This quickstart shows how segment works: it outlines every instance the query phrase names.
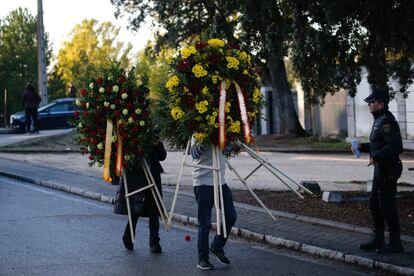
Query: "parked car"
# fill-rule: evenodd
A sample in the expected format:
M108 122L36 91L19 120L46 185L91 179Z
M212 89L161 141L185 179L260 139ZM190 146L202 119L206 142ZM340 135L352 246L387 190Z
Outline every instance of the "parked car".
M69 119L74 117L74 113L79 109L75 104L75 98L62 98L51 102L44 106L38 108L39 128L41 130L47 129L66 128L71 127L71 126L68 120ZM11 115L10 118L10 126L15 129L19 129L21 131L25 132L26 123L26 119L25 112L21 111Z

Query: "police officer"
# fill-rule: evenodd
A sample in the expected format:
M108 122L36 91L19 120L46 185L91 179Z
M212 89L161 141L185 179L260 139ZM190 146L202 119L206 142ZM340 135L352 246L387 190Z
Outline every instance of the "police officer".
M399 216L396 203L397 181L401 175L402 169L402 164L399 155L403 150L402 144L402 140L398 123L392 113L388 110L389 96L388 89L373 88L371 94L363 100L368 103L369 109L374 118L374 122L370 136L370 143L360 144L360 151L370 153L370 165L374 166L373 184L369 202L370 211L373 221L373 226L374 236L372 240L366 243L361 244L360 248L364 250L371 251L375 250L380 254L386 254L403 252L403 248L400 237L400 231ZM384 220L388 223L390 244L385 245L384 232Z

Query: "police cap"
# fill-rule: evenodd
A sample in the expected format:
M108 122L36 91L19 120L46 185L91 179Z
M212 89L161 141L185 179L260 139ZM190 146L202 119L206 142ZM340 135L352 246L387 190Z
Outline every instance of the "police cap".
M372 88L371 94L366 98L364 100L365 102L370 103L375 101L376 100L388 104L389 102L389 94L388 90L381 88Z

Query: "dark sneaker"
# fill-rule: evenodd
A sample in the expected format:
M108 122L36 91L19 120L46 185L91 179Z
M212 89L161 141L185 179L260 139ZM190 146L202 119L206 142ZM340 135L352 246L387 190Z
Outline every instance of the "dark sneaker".
M123 236L122 240L123 240L124 247L128 250L133 250L134 248L134 246L130 238L131 237L127 237Z
M363 250L369 251L373 251L385 246L385 243L383 239L379 239L375 238L373 240L367 243L364 243L360 244L359 248Z
M375 251L379 254L388 254L399 253L403 253L404 251L404 249L401 243L391 243L387 245L376 250L378 251Z
M197 269L198 268L202 270L215 270L215 267L207 260L200 260L197 265Z
M157 244L150 244L150 252L156 254L160 254L162 253L162 249L159 243L155 243Z
M222 251L215 250L211 248L210 247L210 251L217 259L217 260L223 264L228 265L230 265L230 262L228 258L224 255L224 251L220 250Z

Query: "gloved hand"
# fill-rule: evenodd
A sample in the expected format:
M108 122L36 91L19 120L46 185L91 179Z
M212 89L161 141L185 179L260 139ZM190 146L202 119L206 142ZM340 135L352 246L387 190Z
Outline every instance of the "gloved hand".
M205 148L202 144L196 143L192 145L190 149L190 152L193 159L199 159L202 154L204 153L205 149Z

